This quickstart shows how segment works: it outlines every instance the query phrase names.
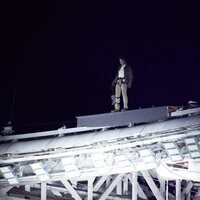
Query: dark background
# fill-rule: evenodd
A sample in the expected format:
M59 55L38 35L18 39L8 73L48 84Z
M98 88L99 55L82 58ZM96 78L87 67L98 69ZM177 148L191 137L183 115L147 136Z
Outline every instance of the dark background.
M2 128L10 119L17 131L28 131L49 130L60 127L65 123L68 127L75 126L76 116L108 112L112 109L110 97L111 93L111 83L116 74L118 64L118 58L121 54L126 57L129 64L134 68L134 78L133 87L129 91L129 108L134 109L154 106L173 105L184 105L190 100L200 100L199 86L200 84L199 73L200 18L198 1L188 1L184 0L176 1L154 1L150 0L124 1L99 0L93 1L61 0L36 1L28 0L24 1L8 1L0 4L0 60L1 70L0 87L1 91L0 102L0 124Z

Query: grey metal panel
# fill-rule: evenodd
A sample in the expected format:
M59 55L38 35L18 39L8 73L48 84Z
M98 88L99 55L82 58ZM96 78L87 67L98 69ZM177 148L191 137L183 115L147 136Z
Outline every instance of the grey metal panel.
M90 127L107 126L111 126L109 127L116 126L123 126L131 123L133 124L142 123L146 123L160 120L164 120L167 119L168 115L167 106L166 106L161 107L147 108L135 110L131 110L124 112L107 113L94 115L80 116L77 117L77 127L85 126Z

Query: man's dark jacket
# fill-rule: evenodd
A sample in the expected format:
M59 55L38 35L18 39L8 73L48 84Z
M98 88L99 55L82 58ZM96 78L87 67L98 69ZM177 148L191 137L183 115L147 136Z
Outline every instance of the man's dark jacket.
M131 88L133 79L133 73L132 69L129 65L125 65L124 70L124 74L125 84L127 84L128 88ZM116 77L115 78L113 82L112 81L112 85L116 85L117 84L119 69L120 71L121 66L119 66Z

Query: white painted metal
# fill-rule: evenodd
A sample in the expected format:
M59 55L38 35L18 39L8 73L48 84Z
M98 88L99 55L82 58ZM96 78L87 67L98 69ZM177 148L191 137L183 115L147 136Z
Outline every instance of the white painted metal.
M63 180L61 181L62 183L66 188L72 196L74 198L76 199L74 200L82 200L78 193L76 191L67 180Z
M193 182L192 181L188 181L187 184L182 193L182 199L183 199L185 195L187 199L189 195L190 197L190 193L192 186L193 188Z
M25 185L25 191L30 192L31 190L31 186L29 185Z
M137 189L137 192L139 197L145 199L147 199L146 195L142 189L139 183L137 181L137 187L136 185ZM132 185L133 185L133 183L132 176L129 174L125 175L127 176Z
M184 129L182 128L192 126L200 124L199 123L200 116L193 116L189 119L185 118L181 119L176 119L163 122L128 128L111 130L94 133L87 133L79 135L72 135L64 137L48 139L43 139L35 141L18 142L6 144L1 144L0 154L11 153L32 153L38 151L43 150L62 148L78 147L94 143L112 140L118 140L121 138L133 137L133 136L137 137L143 135L147 135L155 133L157 138L151 139L148 143L147 141L143 144L149 144L153 142L159 142L163 140L159 139L157 133L158 135L159 131L162 137L162 132L171 130L173 131L179 128ZM138 141L136 145L142 145L144 141L140 142ZM172 139L177 137L171 137ZM180 139L180 134L179 137Z
M106 199L112 191L116 186L119 181L121 180L124 175L125 174L118 174L110 184L109 186L105 191L100 197L99 200L106 200Z
M122 181L119 181L116 188L116 194L121 195L122 195Z
M137 172L133 172L131 173L132 183L132 200L137 200Z
M127 175L125 175L123 181L122 180L123 184L123 194L126 195L128 194L128 179Z
M166 200L169 200L169 184L167 179L166 184Z
M47 193L46 186L46 182L42 182L41 185L41 200L47 200Z
M94 178L90 178L88 181L88 191L87 200L93 200L93 186Z
M160 183L160 191L162 195L163 197L165 193L165 179L164 179L159 176L158 175L158 179Z
M101 177L100 177L94 185L94 191L98 191L99 189L106 180L107 180L108 176L103 176Z
M147 182L152 191L155 196L157 200L164 200L163 196L162 195L155 184L152 178L148 172L149 171L141 171L141 172L143 176Z
M65 129L47 132L40 132L35 135L39 136L43 133L50 136L60 136L55 138L43 139L39 138L33 141L15 141L15 138L22 139L22 136L5 136L6 140L13 138L11 143L1 144L0 153L0 167L8 166L12 168L13 172L18 179L21 185L26 185L37 183L41 183L41 200L46 199L46 190L51 190L55 194L62 197L62 192L69 192L75 199L82 200L82 195L88 199L98 198L99 200L110 199L117 199L114 195L125 195L126 197L118 197L118 199L126 199L130 198L129 184L132 183L132 199L137 199L137 195L144 199L148 199L137 181L136 175L130 178L130 174L125 173L135 174L143 168L142 174L153 194L159 200L163 200L165 193L166 199L174 196L164 189L166 180L176 181L176 199L181 200L180 184L180 180L192 180L200 183L199 172L199 166L200 160L197 155L192 156L191 152L199 152L199 145L198 145L200 133L200 115L189 115L188 117L157 122L150 124L119 129L99 131L99 129L94 132L88 133L89 129L85 128L86 133L83 134L84 130L78 129L71 130ZM29 165L37 162L41 162L44 170L49 173L49 181L53 183L61 180L66 189L48 185L40 180L33 173ZM3 193L1 187L5 187L10 183L0 175L0 195L4 195L6 200L7 194ZM183 168L178 168L178 159L170 161L169 156L181 156L184 165ZM193 185L190 181L182 194L186 194L188 199L190 198L190 192ZM160 187L159 191L148 171L151 168L151 175L158 180L156 173L159 175ZM172 143L176 144L176 148L169 148L165 151L163 147L163 143ZM67 135L70 131L82 133L78 135ZM85 187L80 188L79 181L85 181ZM161 156L158 156L156 148L161 148ZM68 160L64 165L60 164L62 159ZM186 145L185 152L180 149ZM68 176L72 172L77 176ZM151 162L155 167L148 167ZM91 158L99 155L96 160ZM27 139L32 138L27 133ZM93 177L99 177L95 182ZM25 191L30 189L26 186ZM91 131L95 130L92 127ZM72 185L76 186L73 189ZM99 197L99 192L102 193Z
M52 189L51 191L54 195L62 197L62 195L59 191Z
M111 176L108 176L106 180L106 187L108 187L110 185L111 181Z
M185 115L189 115L196 114L200 113L200 108L191 108L193 109L179 110L175 111L177 112L173 112L171 113L171 117L176 117Z
M36 138L41 137L39 138L50 136L62 136L66 134L77 133L83 133L87 131L96 131L101 130L107 128L105 127L76 127L74 128L63 128L56 130L51 131L37 132L33 133L21 134L5 136L1 136L0 134L0 141L7 141L12 140L17 141L15 140L25 139Z
M177 178L176 183L176 200L181 200L181 180L178 180Z

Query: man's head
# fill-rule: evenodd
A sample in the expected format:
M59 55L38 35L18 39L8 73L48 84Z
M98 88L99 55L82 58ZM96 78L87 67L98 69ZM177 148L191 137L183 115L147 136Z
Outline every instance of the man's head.
M125 58L121 56L120 58L119 56L119 61L121 65L125 65L126 63L126 59Z

